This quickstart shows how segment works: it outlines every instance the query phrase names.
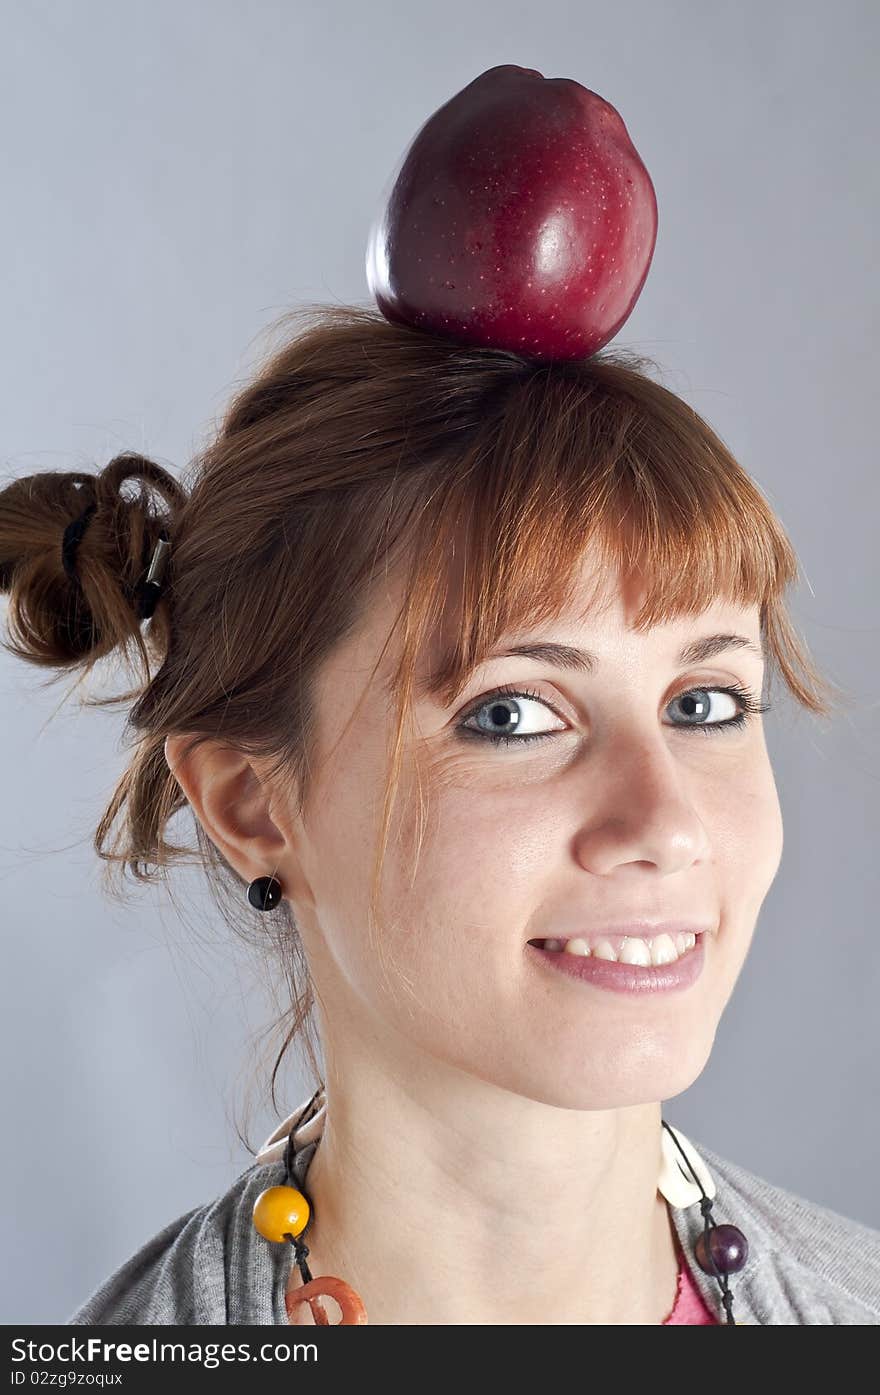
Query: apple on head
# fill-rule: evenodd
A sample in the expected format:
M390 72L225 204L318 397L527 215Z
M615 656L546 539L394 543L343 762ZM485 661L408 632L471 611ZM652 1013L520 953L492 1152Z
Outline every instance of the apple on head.
M536 71L508 64L488 69L444 104L426 121L404 153L384 204L370 231L366 257L367 284L385 318L473 345L506 349L534 359L574 359L589 356L613 338L630 315L646 279L656 240L658 215L654 186L617 110L596 93L568 78L546 78Z

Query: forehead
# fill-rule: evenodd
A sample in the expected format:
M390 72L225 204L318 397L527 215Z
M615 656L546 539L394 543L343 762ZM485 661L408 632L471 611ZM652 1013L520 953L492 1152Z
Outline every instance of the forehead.
M603 656L607 667L639 663L675 664L687 642L717 634L738 635L754 645L751 662L758 663L764 658L758 605L740 605L721 596L710 605L639 631L631 627L641 605L646 585L636 570L611 577L587 554L578 564L566 603L546 623L507 626L491 646L490 656L537 638L591 652L596 662L582 665L589 671L601 672ZM405 574L395 568L384 575L372 595L357 631L349 637L336 656L349 675L361 671L369 685L373 680L388 689L400 659L406 594ZM446 702L454 699L456 692L446 693L445 679L450 651L454 650L462 631L461 587L462 565L452 563L440 623L429 627L416 655L413 696L417 700L436 699L442 693ZM696 665L704 657L696 652L685 661Z

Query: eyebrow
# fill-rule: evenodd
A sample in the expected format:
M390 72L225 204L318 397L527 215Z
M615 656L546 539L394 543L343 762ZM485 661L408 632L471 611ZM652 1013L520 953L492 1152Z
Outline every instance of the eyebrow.
M527 657L568 670L591 673L599 666L599 657L592 651L553 641L536 641L512 646L491 652L483 662L498 657ZM763 661L767 658L764 649L745 636L719 632L685 644L675 658L679 667L704 662L722 652L734 649L748 650ZM420 693L435 692L438 669L436 674L427 676L419 686Z

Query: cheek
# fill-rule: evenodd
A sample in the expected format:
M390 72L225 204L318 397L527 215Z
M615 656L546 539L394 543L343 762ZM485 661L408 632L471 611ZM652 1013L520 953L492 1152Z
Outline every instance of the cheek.
M533 904L540 861L523 826L511 827L498 810L495 814L460 799L433 793L432 806L442 805L442 817L429 816L417 858L411 824L404 815L401 822L406 825L390 837L380 904L382 921L381 954L407 982L423 1008L449 1022L460 1015L475 996L484 999L491 983L510 974L510 955L527 940L526 926Z
M769 761L765 758L744 764L714 795L706 815L713 857L721 889L730 911L739 916L747 917L757 913L779 869L783 845L783 823L777 789Z
M370 750L365 741L355 750L349 747L344 758L341 754L322 770L320 788L315 788L305 822L305 833L298 855L313 907L302 917L304 933L308 933L310 957L318 971L326 958L332 959L347 978L355 979L360 971L358 966L368 954L368 909L372 886L377 841L382 819L384 791L379 750ZM388 860L393 862L394 848L389 843Z
M381 925L375 952L362 941L353 952L359 956L360 994L378 1004L384 1016L418 1008L419 1033L434 1040L475 1042L484 1027L490 1037L481 1049L488 1051L499 1020L519 1022L521 980L530 928L546 876L554 840L540 806L524 792L491 793L449 783L431 786L424 826L419 825L419 799L410 791L395 807L385 864L379 908Z
M536 896L559 836L553 832L552 811L542 807L528 790L478 790L462 771L423 771L422 788L430 791L424 804L414 774L404 771L393 808L384 858L378 908L379 926L375 942L371 941L367 919L384 798L383 750L363 746L325 769L325 796L316 798L308 822L309 835L302 862L314 899L317 924L313 950L313 966L321 977L324 957L333 961L332 974L341 974L357 995L372 998L398 995L402 986L421 999L426 995L441 1012L454 1000L463 1008L471 987L479 995L495 966L509 975L511 949L523 953Z

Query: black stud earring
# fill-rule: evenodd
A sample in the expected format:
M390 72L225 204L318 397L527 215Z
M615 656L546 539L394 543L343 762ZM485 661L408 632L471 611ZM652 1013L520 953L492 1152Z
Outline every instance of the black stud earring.
M254 879L247 888L247 897L250 904L255 908L261 911L268 911L274 909L281 901L282 887L280 881L273 876L265 876Z

